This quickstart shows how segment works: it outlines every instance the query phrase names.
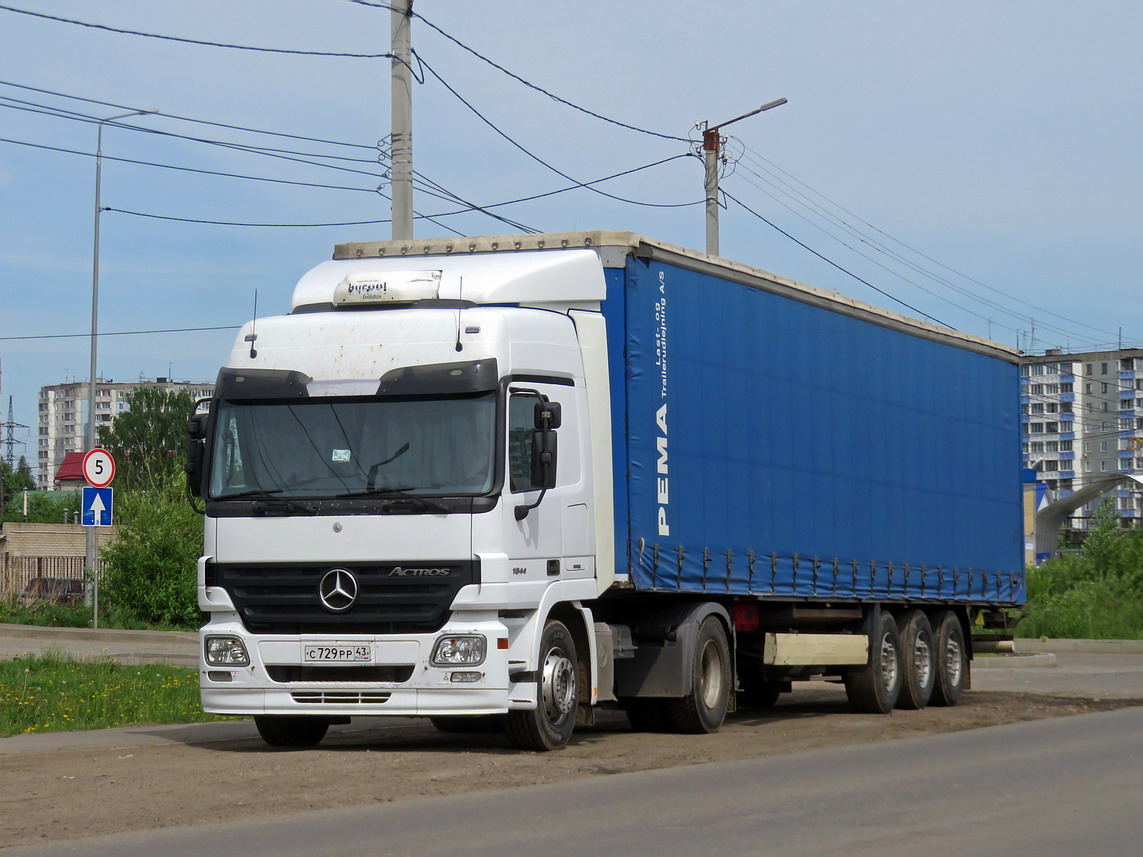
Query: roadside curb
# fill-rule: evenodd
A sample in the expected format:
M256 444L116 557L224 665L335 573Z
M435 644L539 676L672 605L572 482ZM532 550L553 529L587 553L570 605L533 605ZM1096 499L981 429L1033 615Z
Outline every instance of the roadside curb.
M1023 639L1019 638L1014 641L1016 651L1022 653L1046 653L1117 654L1143 655L1143 640L1089 640L1067 639Z
M50 639L64 641L82 641L116 643L160 643L171 644L186 643L197 648L198 636L196 632L106 629L69 628L8 624L0 623L0 638Z

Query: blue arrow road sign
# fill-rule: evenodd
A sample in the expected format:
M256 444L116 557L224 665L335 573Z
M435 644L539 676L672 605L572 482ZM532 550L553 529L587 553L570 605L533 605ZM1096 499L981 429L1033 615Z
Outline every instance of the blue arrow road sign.
M113 517L113 488L97 488L88 486L82 489L82 525L87 526L111 526Z

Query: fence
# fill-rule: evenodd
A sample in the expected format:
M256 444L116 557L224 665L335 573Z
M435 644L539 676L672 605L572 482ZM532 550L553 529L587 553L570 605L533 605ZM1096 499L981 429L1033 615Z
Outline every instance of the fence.
M39 556L29 557L0 554L0 595L17 594L24 592L34 577L85 580L85 558L81 556Z

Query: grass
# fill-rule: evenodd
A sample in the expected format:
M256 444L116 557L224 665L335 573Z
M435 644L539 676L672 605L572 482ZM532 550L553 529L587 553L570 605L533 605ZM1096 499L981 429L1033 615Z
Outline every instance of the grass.
M44 599L37 599L25 604L16 597L9 594L0 596L0 623L56 627L90 628L92 624L92 607L82 604L60 604ZM133 630L197 630L200 624L178 625L149 623L141 621L126 611L105 603L100 606L100 627Z
M46 600L37 600L27 604L20 603L15 597L0 598L0 623L58 627L70 627L79 628L90 627L92 610L82 604L56 604Z
M111 660L77 661L63 656L49 654L37 657L27 656L0 662L0 737L24 733L98 729L152 723L164 724L206 722L228 719L203 713L200 707L197 672L192 669L158 664L124 665Z

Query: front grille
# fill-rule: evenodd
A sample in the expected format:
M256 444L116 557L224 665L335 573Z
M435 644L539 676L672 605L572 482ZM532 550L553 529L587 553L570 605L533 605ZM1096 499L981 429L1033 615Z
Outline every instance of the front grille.
M432 633L442 628L448 616L448 609L461 587L479 581L479 562L418 561L413 563L387 563L383 565L364 563L321 564L303 563L261 564L212 564L207 570L208 585L220 586L229 593L248 631L263 634L365 634ZM318 589L322 578L333 568L347 569L357 579L359 590L354 606L342 612L334 612L322 604ZM426 577L411 573L419 569L448 569L449 575Z
M384 692L312 691L301 691L291 693L291 698L297 704L383 704L389 700L392 694Z
M344 667L287 665L269 665L265 668L271 680L277 682L390 682L399 683L408 681L411 677L414 669L413 665L403 666L348 666Z

